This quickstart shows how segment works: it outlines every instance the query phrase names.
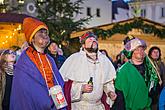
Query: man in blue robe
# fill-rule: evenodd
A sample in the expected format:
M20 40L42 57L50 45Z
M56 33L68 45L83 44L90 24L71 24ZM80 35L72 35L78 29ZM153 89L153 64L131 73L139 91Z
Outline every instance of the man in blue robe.
M33 18L25 18L23 23L23 27L26 39L30 46L22 53L17 62L15 66L13 82L11 94L10 110L56 110L56 107L49 93L50 88L56 86L54 85L59 85L63 88L64 83L62 78L57 68L55 63L51 57L47 54L45 53L45 49L49 43L50 41L48 34L48 29L46 25L42 22ZM61 110L65 110L64 106Z

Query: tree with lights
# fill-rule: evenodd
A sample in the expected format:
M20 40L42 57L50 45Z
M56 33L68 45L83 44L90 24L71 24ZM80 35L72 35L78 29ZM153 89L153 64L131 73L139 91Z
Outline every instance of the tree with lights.
M72 42L70 38L70 34L74 31L80 30L84 25L84 23L87 23L90 18L84 18L77 21L74 20L74 16L78 15L76 14L81 14L81 12L80 12L82 8L80 5L85 1L83 0L75 0L75 2L71 2L70 0L42 0L42 2L38 0L36 3L36 7L38 11L38 18L42 20L41 21L45 22L48 26L50 31L50 35L51 39L59 44L63 47L67 48L68 46L68 49L63 50L66 51L74 46L70 47L69 42Z

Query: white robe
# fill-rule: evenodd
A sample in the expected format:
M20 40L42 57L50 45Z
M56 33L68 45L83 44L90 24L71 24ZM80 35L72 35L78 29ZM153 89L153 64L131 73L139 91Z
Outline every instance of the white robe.
M64 63L61 68L60 71L61 74L64 80L66 81L69 79L73 81L71 92L72 110L103 110L105 109L102 103L101 104L101 99L103 92L107 93L111 91L115 91L114 89L113 80L115 79L116 75L115 69L109 59L104 55L99 52L98 53L98 60L95 64L88 58L87 57L85 52L81 50L81 51L71 55ZM93 91L90 93L83 93L82 95L82 89L81 91L82 84L86 84L89 81L90 77L93 77ZM112 102L109 97L106 101L111 106L113 102Z

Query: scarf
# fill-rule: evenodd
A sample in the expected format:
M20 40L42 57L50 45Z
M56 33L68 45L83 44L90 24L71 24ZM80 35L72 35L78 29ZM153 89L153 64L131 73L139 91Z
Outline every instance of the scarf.
M159 79L157 71L154 67L151 61L148 57L147 55L144 60L145 68L146 69L145 74L145 81L147 85L149 91L152 89L150 88L154 88L155 91L157 85L159 81Z
M144 63L145 67L146 71L145 69L145 74L144 78L149 91L152 90L150 89L154 87L156 90L156 85L158 84L159 80L159 76L158 76L156 68L155 69L151 61L147 55L144 59ZM124 49L122 52L123 52L125 56L129 59L131 59L132 53L132 51L128 51Z
M5 73L9 75L13 75L13 65L5 65L4 67Z
M46 55L47 54L44 54L40 53L35 50L30 46L27 50L26 52L29 57L35 65L36 65L42 76L45 80L45 83L46 81L48 87L50 88L54 86L53 78L52 69L51 70L52 66Z

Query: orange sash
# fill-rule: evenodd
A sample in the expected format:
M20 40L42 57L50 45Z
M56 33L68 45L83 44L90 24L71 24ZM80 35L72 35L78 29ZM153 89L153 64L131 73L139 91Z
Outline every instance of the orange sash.
M51 66L53 65L48 65L52 63L48 63L48 61L46 57L47 57L46 54L40 53L35 50L31 47L29 47L26 52L29 57L35 65L36 65L45 81L46 82L47 80L48 87L50 88L54 86L53 78L53 74L51 68L50 66ZM45 74L44 76L44 72L45 70ZM45 78L46 76L46 79Z

